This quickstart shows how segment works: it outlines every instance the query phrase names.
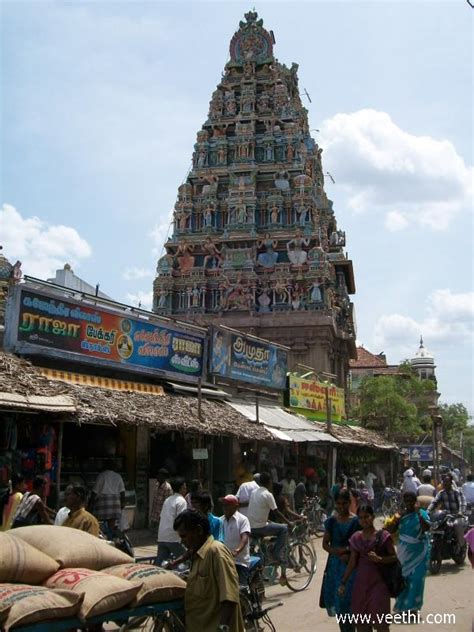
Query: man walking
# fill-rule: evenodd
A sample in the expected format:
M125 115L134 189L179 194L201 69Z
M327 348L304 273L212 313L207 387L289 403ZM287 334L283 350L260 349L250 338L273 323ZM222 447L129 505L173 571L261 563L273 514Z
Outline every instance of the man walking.
M178 515L185 511L187 508L185 497L187 491L184 477L179 477L171 480L171 486L173 494L165 500L162 508L158 531L158 542L157 557L155 563L159 567L172 556L176 558L180 556L185 552L178 535L173 527L174 522Z
M247 517L238 511L239 503L238 498L234 495L227 495L220 499L224 510L223 523L224 539L224 543L229 549L234 557L239 579L242 584L246 584L248 565L249 567L250 557L249 543L251 530L250 523Z
M173 493L170 483L168 482L169 474L165 468L161 468L157 474L157 480L153 498L152 507L150 515L150 519L153 524L158 524L160 519L163 505L166 499L172 495Z
M191 568L185 593L185 613L187 630L199 632L245 632L240 606L239 585L237 573L232 554L224 544L216 541L209 533L209 522L207 517L199 512L187 510L178 515L174 523L174 528L191 555Z
M99 521L120 520L122 510L125 505L125 486L121 475L114 470L115 464L113 459L107 459L105 462L105 469L98 475L91 493L89 507L91 511Z
M260 487L252 493L249 504L248 515L252 535L259 537L262 536L276 536L275 546L273 552L274 560L280 563L281 567L281 571L280 584L286 585L286 569L284 560L282 558L283 549L287 543L288 533L288 527L291 523L277 508L276 502L274 497L270 490L271 486L271 478L269 472L262 472L260 475ZM275 523L267 519L271 510L284 524Z

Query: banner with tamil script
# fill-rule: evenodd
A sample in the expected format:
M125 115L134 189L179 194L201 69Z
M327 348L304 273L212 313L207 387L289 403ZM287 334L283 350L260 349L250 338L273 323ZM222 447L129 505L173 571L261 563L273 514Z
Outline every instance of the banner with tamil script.
M98 360L117 363L132 370L144 369L165 371L175 377L179 374L196 380L202 375L205 338L161 324L158 317L148 320L134 316L121 305L111 311L83 301L63 300L58 295L28 290L22 287L19 302L16 330L16 344L26 343L43 348L46 355L54 351L54 355L69 354L73 353L90 359L92 364Z
M210 372L216 375L283 391L286 387L286 379L288 367L288 353L286 349L237 332L222 329L214 328L212 335L212 346L210 360Z
M344 390L335 386L318 381L314 379L306 379L293 375L289 375L289 398L290 408L296 409L307 418L319 421L325 421L327 417L326 391L328 391L329 403L331 407L331 417L332 421L337 422L341 421L345 415L345 405Z

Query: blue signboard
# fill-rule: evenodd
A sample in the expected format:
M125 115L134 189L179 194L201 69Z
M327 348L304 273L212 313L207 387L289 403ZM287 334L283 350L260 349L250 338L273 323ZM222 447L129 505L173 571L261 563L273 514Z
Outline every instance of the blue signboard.
M240 381L259 385L283 391L286 387L286 379L288 368L288 353L286 349L245 335L237 332L215 328L212 334L212 347L210 363L210 372L214 374Z
M433 461L434 457L433 448L431 445L413 445L408 447L408 456L409 460L415 462L419 461L422 462L426 462Z
M139 371L144 369L149 372L156 371L195 380L202 376L205 338L193 333L181 330L153 317L146 320L133 315L120 305L112 311L102 306L74 300L64 300L65 297L30 289L25 285L15 289L20 295L16 302L16 309L8 318L9 339L14 339L13 350L23 350L39 354L61 356L92 364L105 362L120 365L123 369Z

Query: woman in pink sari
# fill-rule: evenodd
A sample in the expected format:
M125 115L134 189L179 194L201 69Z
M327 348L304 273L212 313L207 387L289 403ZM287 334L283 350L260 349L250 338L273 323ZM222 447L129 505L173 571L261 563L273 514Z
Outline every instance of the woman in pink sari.
M339 594L344 595L346 583L354 570L356 568L356 575L352 593L351 608L353 615L366 615L371 622L356 623L357 632L370 632L375 629L379 632L388 632L389 628L385 615L390 615L390 595L380 570L380 565L394 562L397 558L391 536L386 530L377 531L374 526L374 509L368 505L361 505L357 513L362 530L353 534L349 541L351 556L339 588Z

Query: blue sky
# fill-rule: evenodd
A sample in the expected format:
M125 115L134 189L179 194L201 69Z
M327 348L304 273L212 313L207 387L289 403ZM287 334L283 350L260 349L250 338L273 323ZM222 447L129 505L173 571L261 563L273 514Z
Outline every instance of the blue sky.
M245 12L254 6L276 37L275 55L283 63L299 62L300 88L307 88L313 103L307 103L314 137L324 149L323 164L336 180L325 182L341 228L347 231L347 249L354 263L357 292L355 298L359 342L373 352L385 351L391 364L415 354L421 333L436 359L439 386L444 402L462 401L473 411L472 183L473 107L472 23L474 12L464 0L437 1L359 2L113 2L2 2L1 7L2 71L3 75L0 240L9 259L22 259L24 273L45 278L69 261L77 274L115 298L130 303L149 303L156 261L167 233L177 188L188 172L196 133L206 119L209 100L227 60L229 42Z

